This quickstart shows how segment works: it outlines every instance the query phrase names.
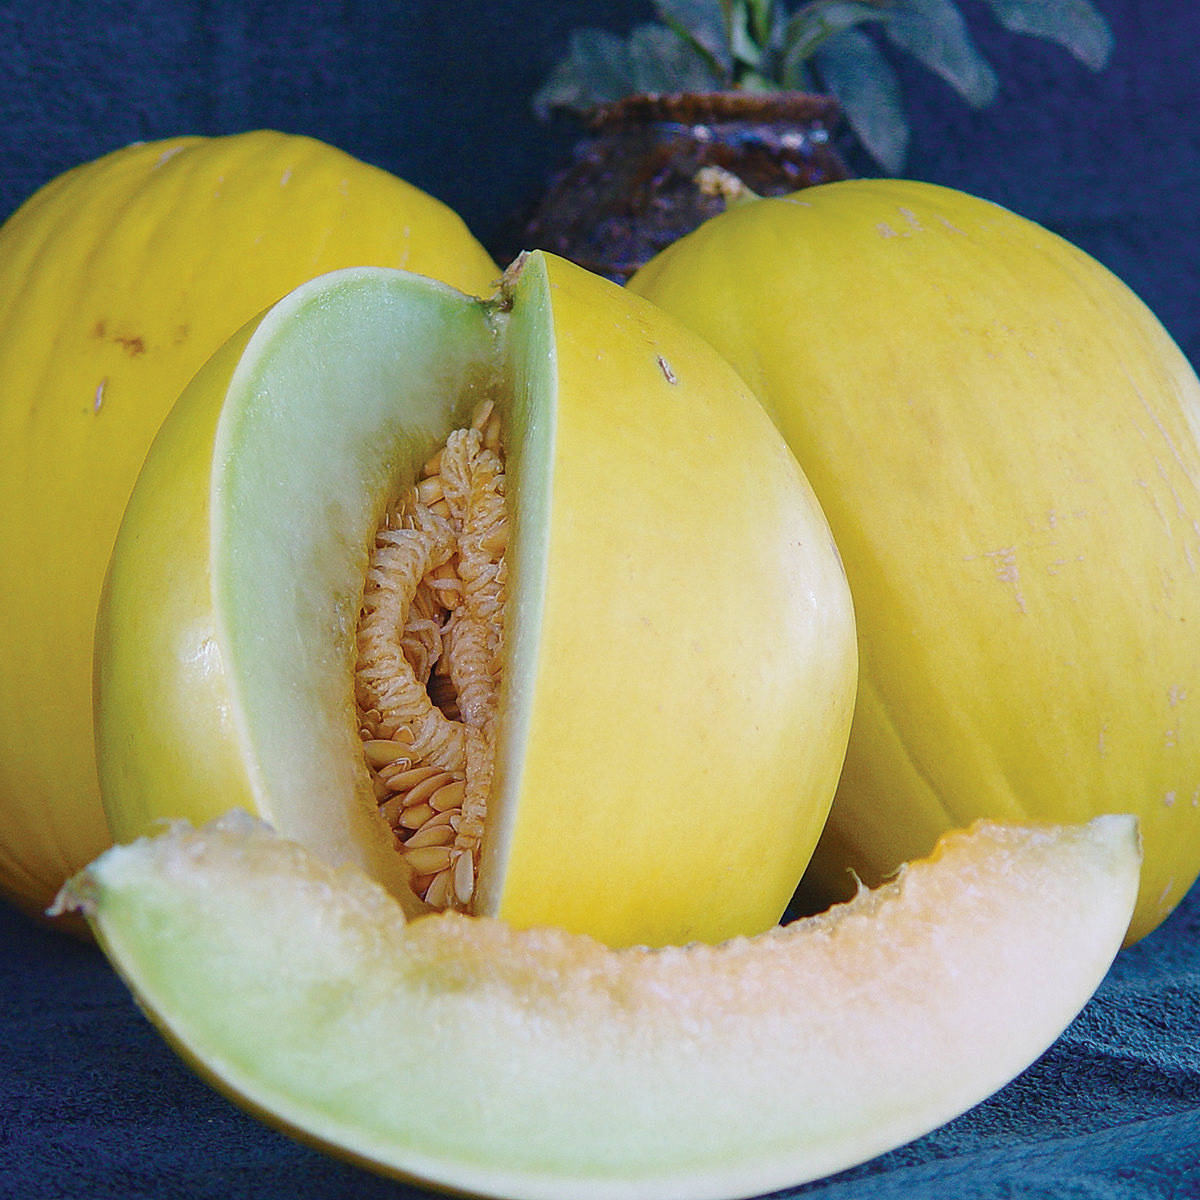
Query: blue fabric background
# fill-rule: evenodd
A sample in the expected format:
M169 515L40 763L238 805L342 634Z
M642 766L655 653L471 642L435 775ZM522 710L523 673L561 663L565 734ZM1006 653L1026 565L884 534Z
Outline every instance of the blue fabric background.
M94 1L0 2L0 218L59 171L132 140L269 126L315 135L403 176L453 205L484 241L496 248L506 217L540 186L569 149L573 130L536 126L526 104L575 25L593 23L624 31L651 8L634 0L564 0L558 4L363 0ZM1118 46L1110 69L1095 77L1055 48L997 30L978 0L961 1L1003 82L996 106L974 113L931 77L900 64L915 129L908 174L986 195L1065 234L1120 274L1156 311L1196 365L1200 365L1200 22L1193 0L1097 0L1114 27ZM35 925L0 904L0 1200L135 1199L413 1198L423 1194L326 1158L259 1125L193 1077L148 1027L97 951ZM1121 957L1093 1002L1040 1062L985 1104L919 1142L796 1193L830 1200L1057 1198L1095 1200L1200 1197L1200 888L1195 888L1170 922Z

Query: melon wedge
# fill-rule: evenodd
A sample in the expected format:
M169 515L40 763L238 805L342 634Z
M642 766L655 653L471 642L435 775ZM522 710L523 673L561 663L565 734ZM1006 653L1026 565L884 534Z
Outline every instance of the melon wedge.
M498 406L511 522L495 768L477 871L474 911L520 924L555 924L617 944L715 940L772 926L787 906L828 812L845 749L857 675L850 591L819 504L782 439L737 375L699 339L644 301L551 255L531 254L493 300L480 300L401 270L352 269L310 281L248 326L201 371L168 418L146 461L117 539L97 627L97 750L104 804L117 840L131 841L165 817L201 821L242 806L334 862L356 862L404 896L407 867L373 793L355 709L356 634L372 543L387 507L482 401Z
M82 911L138 1000L179 1051L218 1087L283 1129L381 1171L433 1185L497 1197L691 1200L749 1196L826 1175L917 1137L987 1096L1035 1060L1088 1000L1122 942L1137 895L1140 854L1134 819L1113 814L1080 826L978 826L946 836L932 857L905 868L896 880L816 918L723 945L611 950L584 936L447 913L406 922L397 904L357 870L334 870L241 813L196 831L186 826L109 851L64 889L60 906Z

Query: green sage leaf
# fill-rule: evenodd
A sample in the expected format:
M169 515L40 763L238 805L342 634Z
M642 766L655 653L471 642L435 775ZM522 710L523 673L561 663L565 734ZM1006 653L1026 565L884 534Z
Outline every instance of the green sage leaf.
M672 29L660 24L643 24L633 30L628 45L633 91L652 94L666 94L690 91L706 91L723 86L724 75L714 75L708 59L688 41L681 40Z
M893 69L870 36L859 28L848 28L823 43L814 58L824 87L837 98L849 126L868 153L890 174L898 174L904 167L910 135L899 82Z
M787 22L783 39L783 68L785 85L791 86L788 79L796 76L801 64L810 59L827 40L843 30L862 23L888 19L889 9L877 0L812 0L799 8Z
M719 78L728 77L733 67L729 44L726 21L721 0L654 0L654 8L660 20L681 40L707 61L712 74Z
M894 0L891 16L883 27L890 40L948 83L972 106L981 107L994 101L998 86L995 73L976 47L958 10L950 0Z
M588 106L582 100L584 86L576 71L574 62L569 58L564 58L557 63L545 81L532 97L531 106L537 119L545 121L556 111L579 111Z
M594 103L606 103L614 101L629 93L633 88L632 69L626 42L606 30L585 28L573 32L570 43L570 56L576 65L576 69Z
M571 34L569 55L558 64L547 81L535 95L532 102L535 113L543 118L556 109L580 111L598 104L611 103L634 91L633 70L627 44L611 32L586 27Z
M1107 65L1113 49L1113 37L1108 22L1089 0L987 0L996 18L1008 30L1057 42L1092 70L1099 70Z

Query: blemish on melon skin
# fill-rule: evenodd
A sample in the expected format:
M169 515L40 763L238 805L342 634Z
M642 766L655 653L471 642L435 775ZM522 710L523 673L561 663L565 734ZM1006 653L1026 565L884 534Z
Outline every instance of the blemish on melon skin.
M164 149L160 154L156 160L154 165L154 169L158 169L186 148L184 144L180 144Z
M109 337L107 319L102 317L97 320L92 329L92 336L99 340L107 339L123 348L132 357L137 357L145 353L147 349L144 338L139 335L114 334Z
M1070 558L1060 558L1051 560L1047 565L1047 574L1054 576L1058 575L1066 566L1073 562L1084 562L1084 554L1080 553Z
M995 566L997 578L1004 583L1012 585L1014 597L1020 612L1024 614L1027 610L1024 596L1021 587L1015 547L1006 547L998 550L985 553L984 557L992 560Z
M995 570L995 577L1001 582L1011 586L1015 602L1020 613L1027 614L1027 605L1021 585L1020 572L1017 561L1016 546L1009 546L975 555L967 555L963 557L963 562L974 562L980 559L990 560Z
M99 414L103 403L105 389L107 384L107 377L104 377L98 384L95 390L92 406L92 414Z
M899 207L897 211L903 222L904 228L898 229L894 226L886 222L878 222L875 229L881 238L909 237L916 233L926 232L927 228L915 212L907 207ZM943 217L938 216L937 220L944 228L953 233L960 234L964 232Z

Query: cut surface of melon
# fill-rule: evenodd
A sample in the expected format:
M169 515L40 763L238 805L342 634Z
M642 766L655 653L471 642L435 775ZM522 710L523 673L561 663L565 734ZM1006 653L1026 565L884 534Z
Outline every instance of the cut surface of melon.
M828 812L846 743L857 675L850 592L823 515L793 457L741 380L705 344L648 304L554 257L533 254L510 274L502 295L485 302L408 273L363 267L309 281L245 329L197 377L167 420L147 459L116 543L97 630L97 748L106 811L117 839L127 841L176 816L198 823L242 806L332 862L357 862L401 896L411 879L426 896L434 876L398 852L365 760L355 696L356 641L372 544L385 514L457 428L494 402L503 443L509 526L494 774L470 897L473 909L520 925L554 924L619 944L713 941L773 925L790 899Z
M1102 979L1126 931L1137 893L1140 852L1134 819L1108 815L1083 826L978 826L946 837L932 857L905 868L896 880L824 915L723 945L611 950L584 936L447 913L406 922L396 903L357 870L334 869L240 813L196 831L186 826L109 851L65 889L61 904L82 910L139 1001L186 1059L235 1099L294 1134L390 1174L497 1197L695 1200L749 1196L830 1174L919 1136L986 1097L1033 1061L1081 1009Z

